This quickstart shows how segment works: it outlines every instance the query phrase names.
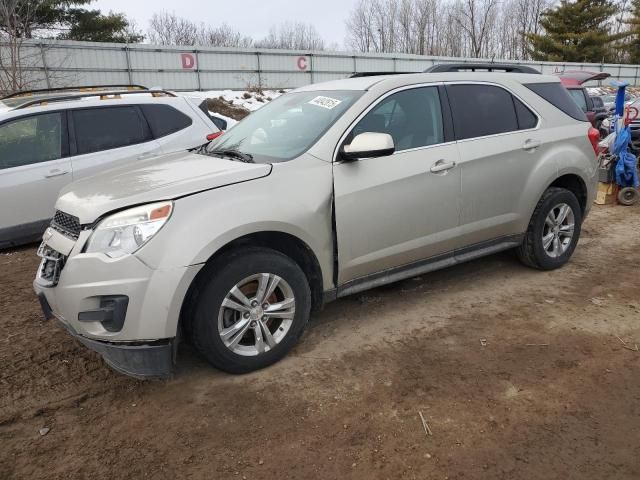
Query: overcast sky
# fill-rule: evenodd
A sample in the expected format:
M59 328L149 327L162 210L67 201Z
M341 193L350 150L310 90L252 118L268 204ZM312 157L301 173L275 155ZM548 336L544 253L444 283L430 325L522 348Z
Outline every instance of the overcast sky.
M90 6L104 11L124 12L128 17L135 19L139 29L146 33L149 19L154 12L165 10L194 21L215 25L226 23L248 36L259 39L266 35L271 25L289 21L300 21L313 24L328 44L335 42L343 46L345 34L344 22L356 0L219 0L215 1L197 0L97 0Z

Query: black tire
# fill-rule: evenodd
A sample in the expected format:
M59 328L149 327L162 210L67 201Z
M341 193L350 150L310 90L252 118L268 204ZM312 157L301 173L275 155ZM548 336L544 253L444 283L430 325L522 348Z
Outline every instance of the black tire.
M281 253L267 248L250 247L229 252L216 260L198 281L197 294L194 298L188 328L193 346L216 368L234 374L246 373L266 367L276 362L286 355L296 343L302 334L309 319L311 307L311 293L307 278L296 262ZM295 312L292 323L287 333L274 348L254 356L243 356L232 351L223 342L218 331L218 317L223 301L232 288L239 282L253 274L268 273L277 275L286 281L293 292L295 300Z
M574 252L580 236L582 220L582 210L576 196L570 191L562 188L552 187L544 192L535 209L526 232L523 242L517 250L518 257L525 265L542 270L551 270L559 268L566 264ZM559 204L566 204L571 208L574 218L574 233L564 253L556 257L552 257L543 247L543 235L546 219L550 212Z
M640 193L639 190L633 187L626 187L619 190L618 196L618 202L622 205L627 206L631 206L637 203L640 197Z

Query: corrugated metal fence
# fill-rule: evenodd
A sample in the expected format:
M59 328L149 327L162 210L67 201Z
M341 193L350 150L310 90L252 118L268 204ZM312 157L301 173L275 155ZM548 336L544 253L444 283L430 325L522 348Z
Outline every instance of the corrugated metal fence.
M139 44L134 45L67 41L43 41L29 40L22 47L23 68L33 88L76 85L114 84L133 83L175 90L201 90L242 89L258 86L272 89L297 87L312 83L344 78L354 73L371 71L408 72L422 71L435 63L469 61L473 59L395 54L362 54L354 53L195 47L163 47ZM556 73L564 70L583 69L608 72L616 79L628 81L633 85L640 85L640 65L558 63L525 61L516 63L530 65L546 73ZM0 43L0 56L7 47Z

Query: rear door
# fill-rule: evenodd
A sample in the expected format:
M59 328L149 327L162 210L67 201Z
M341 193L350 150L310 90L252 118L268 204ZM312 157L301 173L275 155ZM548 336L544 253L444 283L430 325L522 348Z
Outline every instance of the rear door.
M28 237L42 233L48 222L53 216L55 202L62 187L72 180L72 167L69 157L67 126L65 112L52 112L26 116L4 122L0 126L0 244L12 238Z
M518 233L522 220L522 193L527 188L528 180L546 149L545 138L538 128L540 120L534 110L500 85L477 83L448 84L447 91L451 105L456 136L460 155L461 189L461 241L468 246Z
M337 235L340 284L381 271L410 264L426 258L454 250L459 222L460 171L457 167L458 153L452 137L448 107L443 101L439 86L424 86L404 89L391 94L380 100L359 120L343 142L348 145L357 134L368 132L388 133L393 137L396 150L393 155L347 162L338 161L334 165L335 214Z
M153 137L146 119L137 105L120 105L118 106L81 108L70 111L70 118L71 150L74 179L80 178L95 174L102 170L145 159L163 153L160 144Z

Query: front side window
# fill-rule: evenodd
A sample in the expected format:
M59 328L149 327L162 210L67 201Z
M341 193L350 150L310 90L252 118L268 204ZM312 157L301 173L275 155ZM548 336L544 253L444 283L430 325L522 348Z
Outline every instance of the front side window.
M63 124L62 113L58 112L31 116L6 123L0 126L0 169L3 169L45 162L62 158L63 154Z
M420 87L398 92L384 99L362 118L347 137L345 144L349 144L354 137L364 132L386 133L392 136L396 151L418 148L445 142L441 106L437 87Z
M145 120L142 116L137 107L133 106L119 107L93 108L75 110L72 112L73 116L76 142L78 154L84 154L112 149L141 143L151 140L151 134Z
M345 112L363 93L362 91L339 91L305 91L286 94L271 102L250 115L208 145L202 153L209 154L232 150L249 155L252 161L258 163L275 163L288 161L300 155L309 149Z

